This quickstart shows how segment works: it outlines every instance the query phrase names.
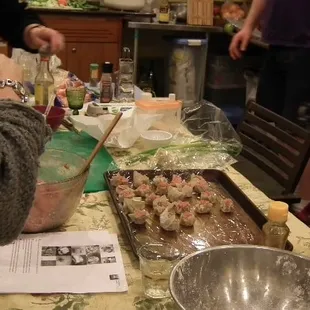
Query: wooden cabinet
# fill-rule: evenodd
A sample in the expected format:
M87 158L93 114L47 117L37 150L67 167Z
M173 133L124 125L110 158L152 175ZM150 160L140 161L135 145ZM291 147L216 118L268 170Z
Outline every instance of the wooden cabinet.
M66 48L58 56L62 60L63 68L77 75L82 81L88 81L89 77L89 67L90 63L99 63L101 73L101 65L106 61L113 63L116 69L118 64L118 60L121 54L122 34L122 19L111 19L98 16L92 16L88 17L84 16L68 15L52 15L44 14L40 16L46 25L59 31L65 36L66 42Z
M119 56L119 49L117 44L111 43L87 43L73 42L71 43L67 43L66 50L66 65L69 71L76 73L79 77L85 81L89 78L89 63L95 63L101 64L105 61L108 61L114 64L117 64Z

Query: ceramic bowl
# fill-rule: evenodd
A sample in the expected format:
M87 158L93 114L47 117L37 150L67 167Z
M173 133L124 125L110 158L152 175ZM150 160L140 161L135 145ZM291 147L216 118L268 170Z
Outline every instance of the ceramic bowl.
M147 148L154 149L169 145L172 139L172 134L166 131L156 130L149 130L140 135L142 136L141 137L143 142Z
M47 122L55 133L60 126L65 116L65 110L59 107L53 106L50 111L47 117ZM46 110L46 106L34 106L34 109L43 114L44 114L45 110Z

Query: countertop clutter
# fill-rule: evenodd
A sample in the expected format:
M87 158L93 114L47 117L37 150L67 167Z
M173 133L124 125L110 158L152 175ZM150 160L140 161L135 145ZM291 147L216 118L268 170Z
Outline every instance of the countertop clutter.
M257 30L252 42L258 45L258 56L249 49L249 58L245 57L237 63L231 60L227 50L230 39L241 27L248 10L247 1L179 0L74 0L28 0L30 10L36 10L46 25L63 33L67 45L58 55L31 54L14 48L13 57L24 69L24 84L29 92L30 106L43 114L51 107L45 121L53 127L53 139L46 144L46 151L41 157L34 201L21 236L14 242L0 249L0 278L6 278L0 284L0 309L7 310L179 310L218 310L233 308L244 310L254 306L255 310L273 309L304 310L310 298L308 290L310 283L310 228L289 212L289 205L282 201L273 201L235 168L237 163L245 160L243 151L255 152L251 145L261 145L265 149L279 143L277 154L296 152L279 144L282 136L293 135L296 144L307 141L308 133L300 127L301 137L290 126L288 133L279 125L280 135L274 130L274 139L259 127L275 129L259 108L252 113L253 104L245 105L247 81L244 75L244 68L260 67L264 45ZM233 106L235 100L243 115L246 110L249 116L240 127L240 119L232 119L225 109ZM249 134L259 130L261 139ZM242 140L247 133L252 144ZM257 77L248 74L247 79Z

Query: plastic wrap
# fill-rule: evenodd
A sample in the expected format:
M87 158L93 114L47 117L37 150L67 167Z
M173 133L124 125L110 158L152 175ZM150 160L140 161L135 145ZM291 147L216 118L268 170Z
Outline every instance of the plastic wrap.
M154 169L222 169L235 162L234 157L238 156L242 149L242 145L238 135L231 124L226 117L222 110L208 102L203 101L192 108L187 108L183 110L183 124L178 129L169 145L159 149L146 150L137 154L123 158L119 163L120 168L139 167Z
M109 136L105 144L106 147L122 149L127 149L132 147L139 138L141 134L150 128L154 122L161 118L161 115L155 114L137 114L134 107L127 107L128 109L124 111L121 119ZM74 116L70 118L74 125L86 132L95 139L100 140L113 119L115 113L111 111L109 112L111 113L98 116L99 117L90 117L82 115Z
M184 170L176 171L166 170L162 171L146 170L126 170L107 172L106 179L115 205L135 253L143 243L167 243L179 249L184 255L213 246L228 244L262 244L263 238L262 232L259 226L266 221L264 216L246 197L243 193L223 172L216 170ZM189 212L195 219L193 226L183 226L181 220L185 212ZM210 209L203 214L196 206L203 201L211 204ZM229 213L223 206L228 199L232 204L232 208ZM171 195L171 188L175 191L181 190L184 194L180 196ZM138 225L134 223L135 216L142 220ZM158 208L159 203L156 198L161 200L162 208ZM163 219L168 213L170 213L169 219ZM183 190L189 186L191 190ZM166 190L164 184L166 182Z

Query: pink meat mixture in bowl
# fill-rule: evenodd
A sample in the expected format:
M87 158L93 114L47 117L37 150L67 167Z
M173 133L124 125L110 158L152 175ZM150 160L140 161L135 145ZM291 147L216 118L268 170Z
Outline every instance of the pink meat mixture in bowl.
M81 197L83 193L88 174L89 171L66 182L62 182L49 184L41 180L38 180L34 201L25 225L23 232L30 233L34 233L43 232L60 226L66 222L67 220L71 218L80 202Z

